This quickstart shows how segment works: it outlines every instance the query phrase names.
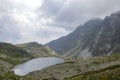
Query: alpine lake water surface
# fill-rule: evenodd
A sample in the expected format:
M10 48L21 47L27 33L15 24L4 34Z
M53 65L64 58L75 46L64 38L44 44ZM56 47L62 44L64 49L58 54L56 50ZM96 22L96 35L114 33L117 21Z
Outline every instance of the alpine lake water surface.
M64 59L53 57L47 57L45 58L38 58L30 60L19 65L15 66L13 70L16 75L23 76L29 73L34 71L41 70L49 66L56 65L57 64L64 63Z

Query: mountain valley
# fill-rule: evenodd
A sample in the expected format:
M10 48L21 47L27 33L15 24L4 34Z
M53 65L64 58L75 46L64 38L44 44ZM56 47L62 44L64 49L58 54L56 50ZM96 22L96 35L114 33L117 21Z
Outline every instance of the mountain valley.
M20 44L18 44L14 45L10 43L0 42L0 80L120 80L120 12L117 12L110 15L111 16L106 16L105 19L93 19L88 21L84 24L79 26L72 32L71 33L56 40L54 40L44 45L40 44L36 42L31 42ZM16 66L31 60L39 58L50 58L48 57L53 57L63 59L63 63L55 64L56 65L51 65L40 70L34 71L27 74L23 76L19 76L14 74L13 68ZM48 64L46 63L42 63L41 61L41 64Z

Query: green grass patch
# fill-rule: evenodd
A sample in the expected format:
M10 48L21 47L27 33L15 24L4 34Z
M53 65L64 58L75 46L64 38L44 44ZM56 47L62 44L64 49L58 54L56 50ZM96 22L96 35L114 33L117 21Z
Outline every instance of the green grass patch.
M64 79L65 80L120 80L120 65L113 65L115 66L111 66L100 70L91 71L81 74L77 75Z

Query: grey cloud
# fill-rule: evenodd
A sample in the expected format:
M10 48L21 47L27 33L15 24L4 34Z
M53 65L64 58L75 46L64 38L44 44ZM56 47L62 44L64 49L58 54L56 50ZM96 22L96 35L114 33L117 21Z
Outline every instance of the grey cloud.
M64 22L54 21L51 23L48 22L47 24L44 24L50 27L57 27L64 28L69 31L73 30L73 24L68 23Z
M41 14L42 12L42 16L49 17L54 16L61 10L64 5L65 0L43 0L43 2L42 7L41 7L37 10L39 15L39 12Z
M9 0L0 0L0 16L3 12L5 14L10 12L12 10L13 6L11 5Z
M0 40L3 41L16 40L20 39L21 37L19 29L17 23L16 25L17 21L16 23L10 16L5 16L4 19L3 17L1 21L0 19L1 24L0 22L1 29L0 27Z
M22 4L15 4L13 0L0 0L0 41L12 41L14 44L14 41L19 40L27 41L25 39L32 39L31 36L35 38L37 37L36 41L37 40L39 41L38 37L42 37L40 38L41 43L43 41L42 38L43 38L47 41L52 35L52 39L57 36L60 36L66 33L73 31L78 25L82 24L88 20L94 18L103 18L108 15L109 15L114 12L119 10L120 8L120 0L43 0L43 3L41 8L36 9L35 15L39 16L38 17L37 19L33 20L28 19L29 22L32 22L27 25L25 24L22 25L22 22L20 25L14 18L13 19L14 15L11 16L12 12L11 11L15 8L16 10L17 8L17 12L16 14L21 12L22 11L26 13L27 13L28 8L24 9L24 6L27 6ZM44 28L44 30L40 30L41 28L36 32L36 29L38 29L38 25L41 20L39 19L43 19L47 20L51 19L53 21L51 22L45 22L45 24L40 23L40 26L49 27L50 30L45 30L49 28ZM53 28L64 29L62 30L66 29L64 33L64 30L63 33L59 31L52 31ZM25 26L30 30L27 31L22 29L27 29L24 27L24 28L22 27L21 29L21 26ZM70 3L66 4L66 1L70 1ZM13 5L11 4L14 4L14 6L13 8ZM33 30L31 29L35 29L35 31ZM30 15L26 16L27 17ZM24 34L21 33L23 32ZM34 28L35 26L36 28ZM27 36L28 34L29 36ZM30 38L28 37L30 36ZM37 24L37 27L36 26ZM34 27L31 27L32 26Z
M43 10L45 10L46 14L44 15L49 15L54 21L55 22L48 24L50 23L46 24L51 26L52 24L55 28L55 26L58 27L62 27L68 30L74 30L78 25L82 24L88 20L94 18L103 18L108 15L109 15L114 12L120 10L120 0L71 0L70 4L64 4L64 6L59 6L59 8L58 8L55 6L60 4L58 3L54 3L54 1L52 0L45 0L44 4L47 4L44 6L42 6ZM54 18L51 17L54 15Z
M17 22L12 18L11 14L12 6L10 5L8 0L4 1L6 0L1 0L0 7L0 41L4 41L2 42L6 41L5 42L9 41L7 42L11 41L15 42L16 40L20 39L21 35L20 36L20 31L18 27Z
M61 21L69 23L75 23L77 21L81 21L78 23L82 23L91 18L102 17L100 16L105 16L104 14L108 13L107 15L111 13L112 13L113 10L119 10L120 5L118 4L120 4L120 0L115 0L117 1L113 0L98 0L100 1L94 0L84 0L87 2L85 2L82 0L73 0L67 7L63 9L64 10L60 12L62 13L58 13L60 14L56 17L56 21L63 22Z
M50 32L46 31L40 31L35 33L37 34L36 35L41 37L39 38L50 38L52 34L53 35L57 33L53 32L48 31Z

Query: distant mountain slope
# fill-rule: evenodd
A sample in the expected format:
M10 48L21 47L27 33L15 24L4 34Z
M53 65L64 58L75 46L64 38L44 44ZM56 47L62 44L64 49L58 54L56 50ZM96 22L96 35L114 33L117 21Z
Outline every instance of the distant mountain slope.
M56 40L52 41L51 42L46 44L47 45L56 51L61 54L63 54L76 47L77 46L79 46L81 41L85 41L84 42L86 41L87 42L85 39L89 37L90 37L89 34L90 32L92 36L92 34L95 32L93 31L94 32L90 31L93 29L94 30L97 30L95 29L99 30L99 26L102 20L98 19L93 19L95 20L91 20L87 22L87 23L82 26L81 25L74 31L66 36L60 38ZM94 35L93 36L94 38ZM81 40L82 39L84 40Z
M84 58L88 58L88 57L104 55L113 53L113 52L115 53L120 52L120 12L116 12L118 13L111 14L111 16L107 16L104 20L98 19L96 19L90 20L83 25L79 26L76 30L66 36L60 38L56 40L50 42L46 44L47 46L51 47L51 48L59 53L64 55L64 56L77 58L81 57Z
M18 44L16 46L21 48L32 55L32 56L37 57L44 57L55 56L59 56L57 53L48 47L37 43L38 42L28 42L30 43Z
M16 46L9 43L0 43L0 57L3 57L1 56L6 57L4 56L8 57L6 56L11 57L15 57L16 58L17 57L22 58L27 57L31 57L31 55L29 53L22 49L18 47L16 47Z

